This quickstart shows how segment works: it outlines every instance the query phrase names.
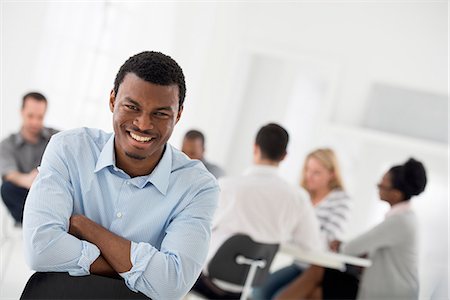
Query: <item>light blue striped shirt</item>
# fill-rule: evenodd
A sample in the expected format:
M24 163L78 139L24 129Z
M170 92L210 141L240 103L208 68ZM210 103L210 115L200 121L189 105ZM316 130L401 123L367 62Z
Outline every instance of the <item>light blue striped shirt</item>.
M69 218L75 214L82 214L111 231L131 241L131 270L121 274L129 288L134 291L139 291L154 299L178 299L187 293L199 275L207 255L212 218L216 207L219 190L216 180L199 161L191 160L178 150L167 144L162 158L151 174L132 178L115 166L114 135L95 129L82 128L63 132L53 136L45 151L38 175L30 191L25 205L23 231L26 259L31 268L38 271L68 272L75 276L88 275L91 263L101 254L97 246L68 234Z

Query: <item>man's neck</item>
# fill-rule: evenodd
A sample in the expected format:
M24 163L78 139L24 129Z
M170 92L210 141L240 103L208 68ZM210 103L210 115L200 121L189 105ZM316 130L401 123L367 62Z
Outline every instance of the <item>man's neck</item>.
M255 159L254 162L255 165L266 166L271 166L278 167L280 162L271 160L266 159Z
M148 175L152 173L156 166L159 161L154 163L150 166L146 166L142 167L136 166L141 162L138 160L130 158L127 159L121 163L117 163L117 167L124 171L126 173L132 178L142 176Z
M153 159L149 158L142 160L135 159L129 156L122 151L115 151L116 159L116 163L117 167L121 169L131 177L135 177L144 176L151 174L161 160L165 150L165 146L161 153L155 154L158 159Z
M24 139L26 141L29 143L30 143L34 144L38 142L39 138L40 135L38 134L36 135L22 128L20 132L21 135Z

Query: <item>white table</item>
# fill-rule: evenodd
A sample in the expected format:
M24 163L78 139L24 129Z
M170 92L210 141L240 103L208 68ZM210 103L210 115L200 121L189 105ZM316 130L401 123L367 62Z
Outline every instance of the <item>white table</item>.
M282 245L279 251L285 254L292 256L296 260L307 263L334 269L345 271L347 264L363 267L367 267L371 266L371 261L368 259L341 254L327 251L323 252L311 251L306 251L301 249L297 246L291 245Z

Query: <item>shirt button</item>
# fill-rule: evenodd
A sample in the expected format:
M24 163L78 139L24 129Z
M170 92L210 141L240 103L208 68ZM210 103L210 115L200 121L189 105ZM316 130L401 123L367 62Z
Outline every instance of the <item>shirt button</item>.
M132 183L128 181L127 180L126 184L129 185Z
M120 212L119 211L116 215L117 218L121 218L122 217L122 213Z

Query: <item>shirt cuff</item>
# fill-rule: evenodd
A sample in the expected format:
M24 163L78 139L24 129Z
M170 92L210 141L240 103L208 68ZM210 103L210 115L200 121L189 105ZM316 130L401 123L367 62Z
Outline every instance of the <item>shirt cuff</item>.
M124 280L128 288L135 292L139 292L135 287L137 280L141 277L142 273L146 270L148 264L156 249L147 243L139 243L131 242L130 259L132 264L132 268L128 271L119 274Z
M89 275L90 273L90 267L93 262L100 256L100 251L97 246L93 244L86 241L82 241L82 247L81 256L77 263L80 268L80 269L69 271L70 276L80 276Z

